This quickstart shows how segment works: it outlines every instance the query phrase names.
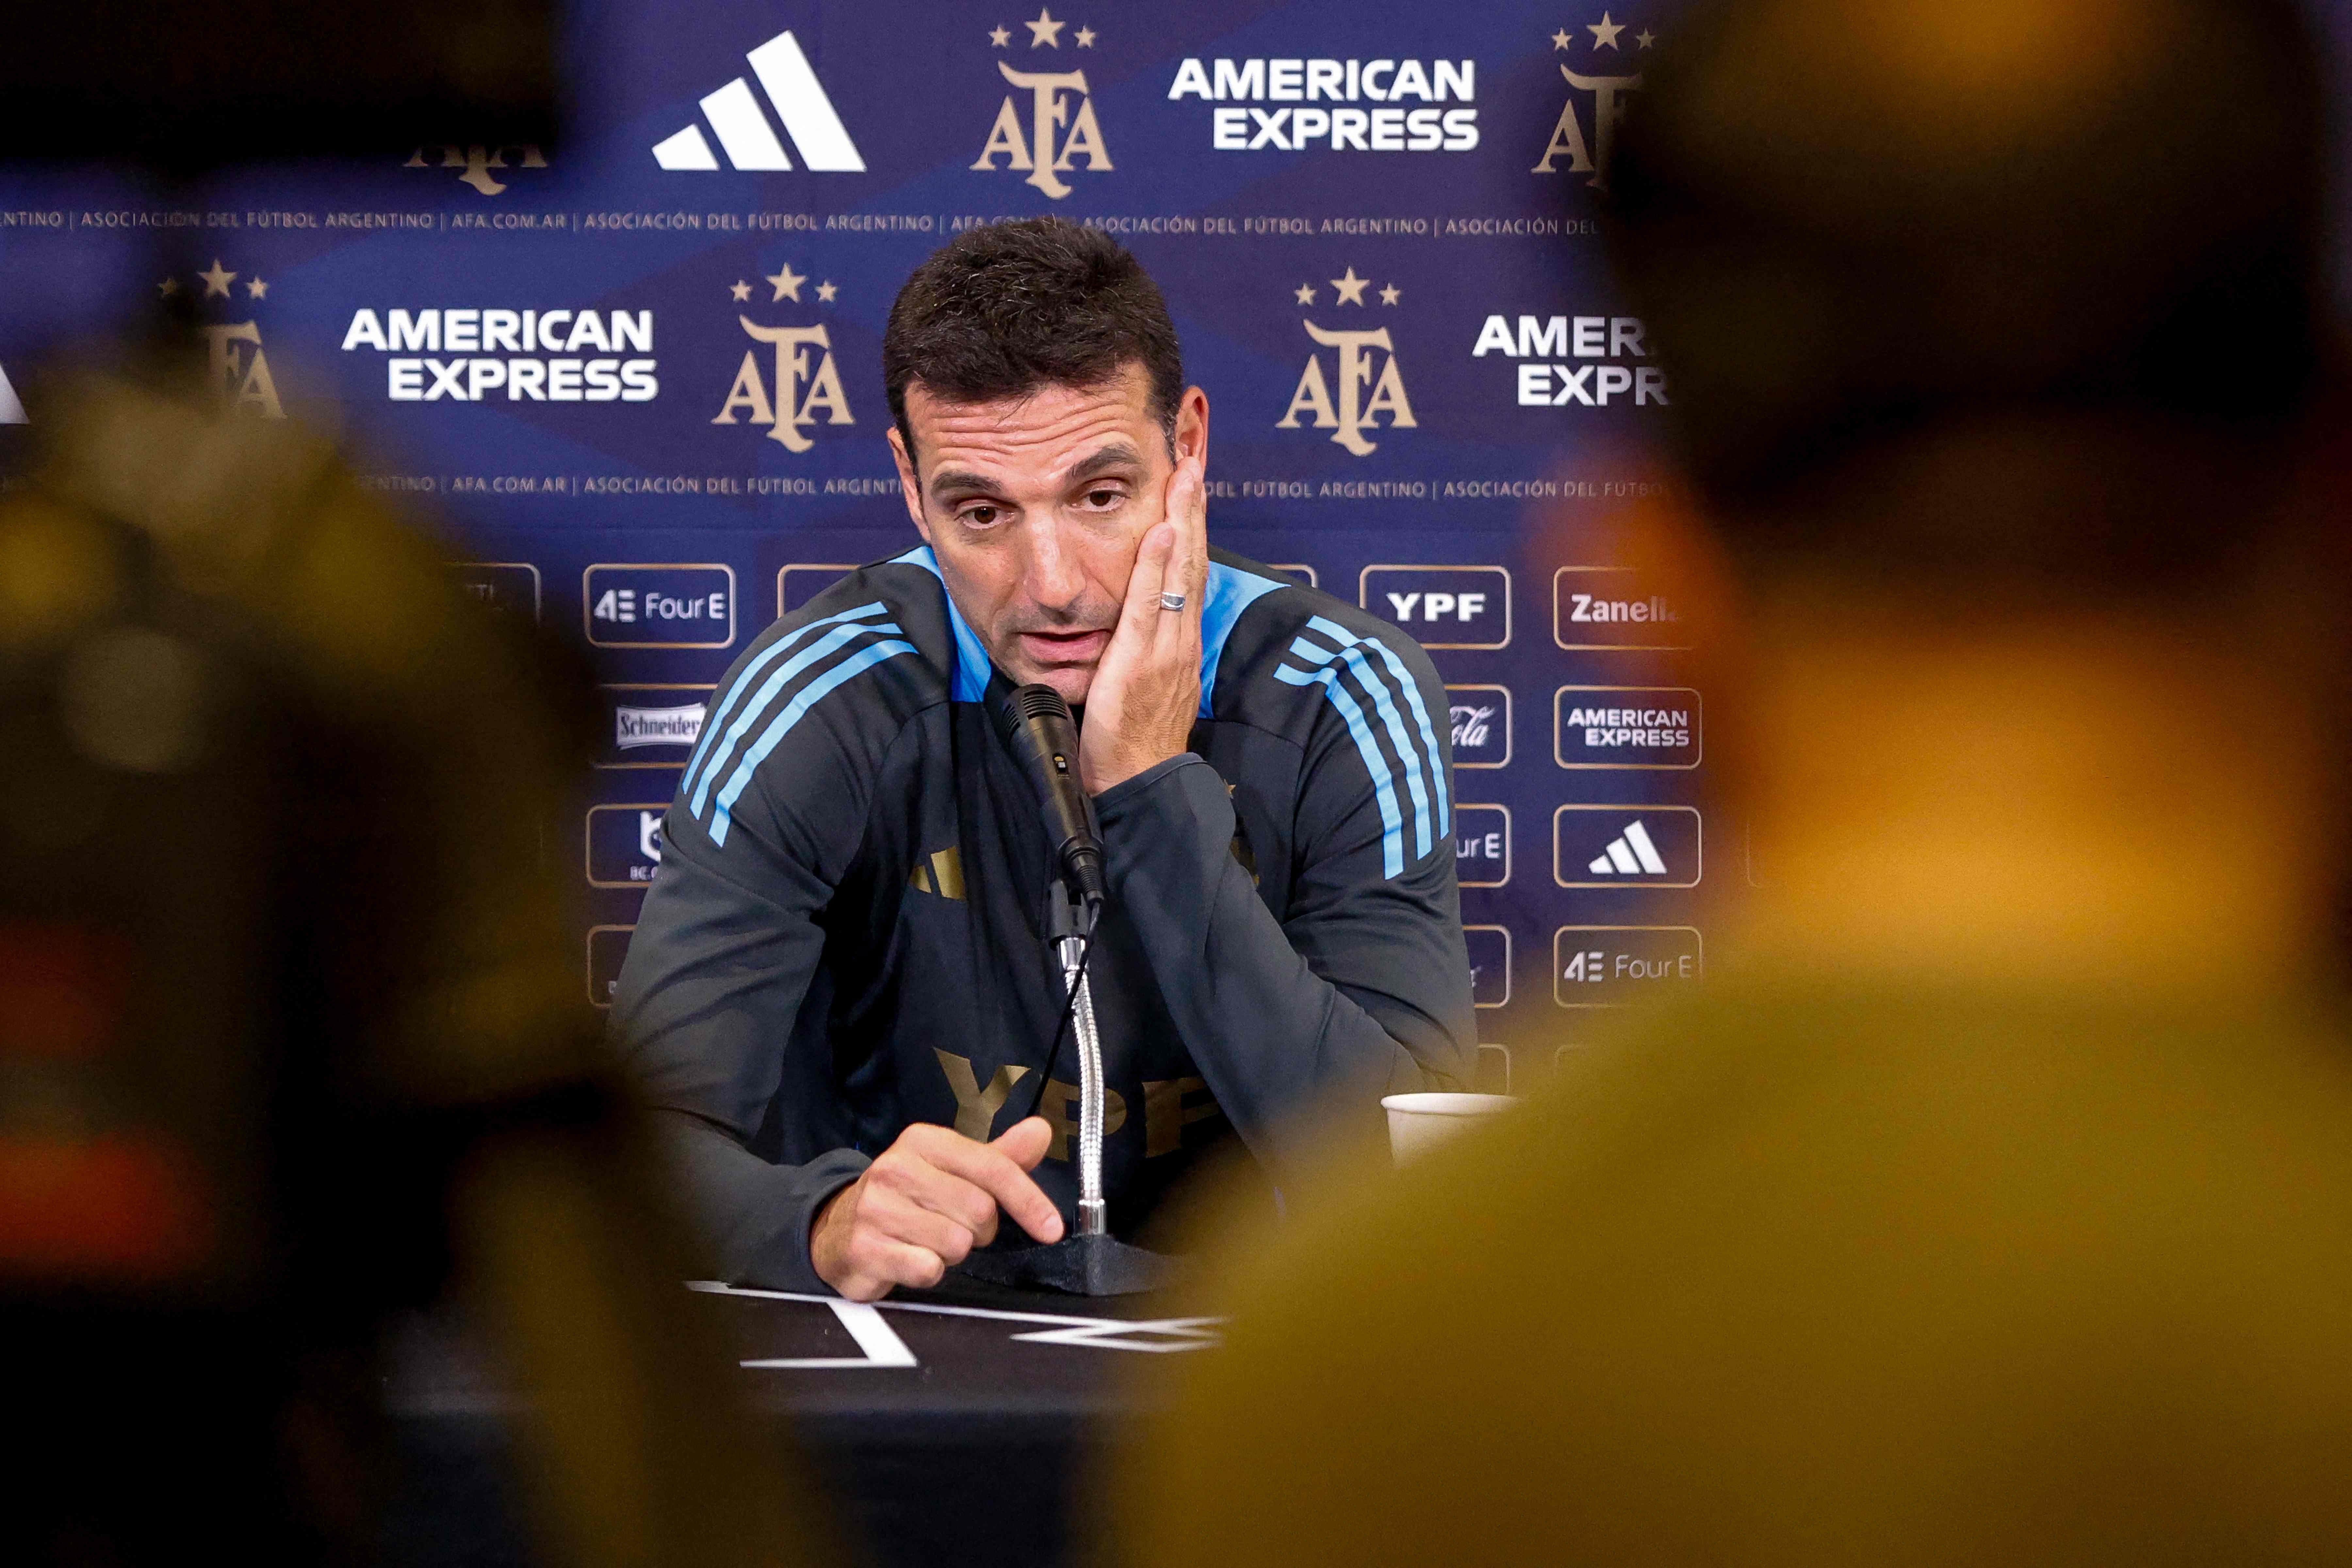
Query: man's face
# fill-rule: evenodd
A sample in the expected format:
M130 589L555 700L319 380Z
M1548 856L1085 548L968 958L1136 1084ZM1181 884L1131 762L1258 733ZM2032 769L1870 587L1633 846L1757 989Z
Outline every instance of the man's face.
M1116 626L1139 542L1163 517L1166 488L1174 465L1160 424L1150 414L1148 374L1136 363L1097 387L1044 386L1023 397L974 405L937 400L919 381L908 387L907 409L916 447L910 458L897 430L889 433L911 516L936 554L950 594L1000 668L1017 684L1047 683L1073 705L1083 702ZM1179 406L1174 439L1179 456L1205 450L1207 400L1198 387L1187 390Z

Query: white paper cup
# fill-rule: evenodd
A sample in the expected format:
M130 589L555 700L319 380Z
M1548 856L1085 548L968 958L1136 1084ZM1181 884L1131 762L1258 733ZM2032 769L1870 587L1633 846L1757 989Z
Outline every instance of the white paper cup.
M1401 1166L1475 1125L1519 1103L1516 1096L1451 1092L1421 1092L1386 1096L1381 1101L1387 1113L1393 1163Z

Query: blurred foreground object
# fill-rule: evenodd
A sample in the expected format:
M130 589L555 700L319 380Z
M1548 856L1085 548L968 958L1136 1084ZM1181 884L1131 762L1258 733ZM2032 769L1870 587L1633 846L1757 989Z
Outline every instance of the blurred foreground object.
M517 1384L548 1562L803 1562L808 1525L727 1386L732 1358L689 1318L678 1255L635 1111L605 1081L541 832L577 779L587 742L555 664L520 630L460 600L432 550L354 483L327 445L281 425L225 419L194 375L186 381L79 378L36 404L48 450L32 480L0 495L0 1324L16 1359L7 1395L16 1455L0 1489L0 1560L112 1564L181 1561L194 1542L229 1542L247 1561L365 1560L385 1468L373 1342L387 1313L433 1300L454 1276Z
M214 0L197 7L148 0L75 0L75 4L10 7L7 47L0 51L0 149L9 160L127 161L178 176L241 163L271 159L402 156L457 129L473 143L547 147L555 142L558 88L552 6L548 0L370 0L326 6L301 0Z
M1117 1532L1137 1563L2178 1563L2338 1561L2352 1551L2352 1058L2328 915L2345 871L2346 562L2318 297L2319 101L2313 60L2287 10L2270 5L1749 0L1701 11L1659 55L1618 147L1619 256L1676 377L1678 432L1704 515L1653 514L1644 548L1721 621L1710 709L1738 728L1717 775L1731 819L1752 825L1760 887L1725 918L1706 992L1586 1050L1523 1112L1308 1220L1240 1274L1228 1352L1190 1362L1190 1409L1132 1477ZM2246 112L2182 117L2191 97Z

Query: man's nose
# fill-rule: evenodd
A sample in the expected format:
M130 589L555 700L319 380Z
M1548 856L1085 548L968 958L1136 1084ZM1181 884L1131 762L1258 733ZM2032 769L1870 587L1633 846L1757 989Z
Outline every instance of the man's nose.
M1070 540L1065 536L1063 521L1055 518L1029 531L1023 588L1034 603L1049 611L1059 612L1072 609L1084 594L1086 584L1080 559Z

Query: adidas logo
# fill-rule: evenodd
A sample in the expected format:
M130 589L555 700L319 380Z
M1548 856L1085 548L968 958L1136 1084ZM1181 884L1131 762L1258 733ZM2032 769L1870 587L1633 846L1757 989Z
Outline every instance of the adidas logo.
M8 379L5 368L0 366L0 425L30 424L29 418L18 396Z
M808 170L820 172L864 172L864 161L792 32L787 29L751 50L746 57L787 135ZM740 171L789 171L794 167L748 83L740 76L698 102L731 167ZM666 171L714 171L722 167L698 125L690 124L651 148L656 163Z
M1635 819L1618 837L1608 844L1603 854L1590 862L1588 870L1598 875L1666 875L1668 868L1641 820Z

